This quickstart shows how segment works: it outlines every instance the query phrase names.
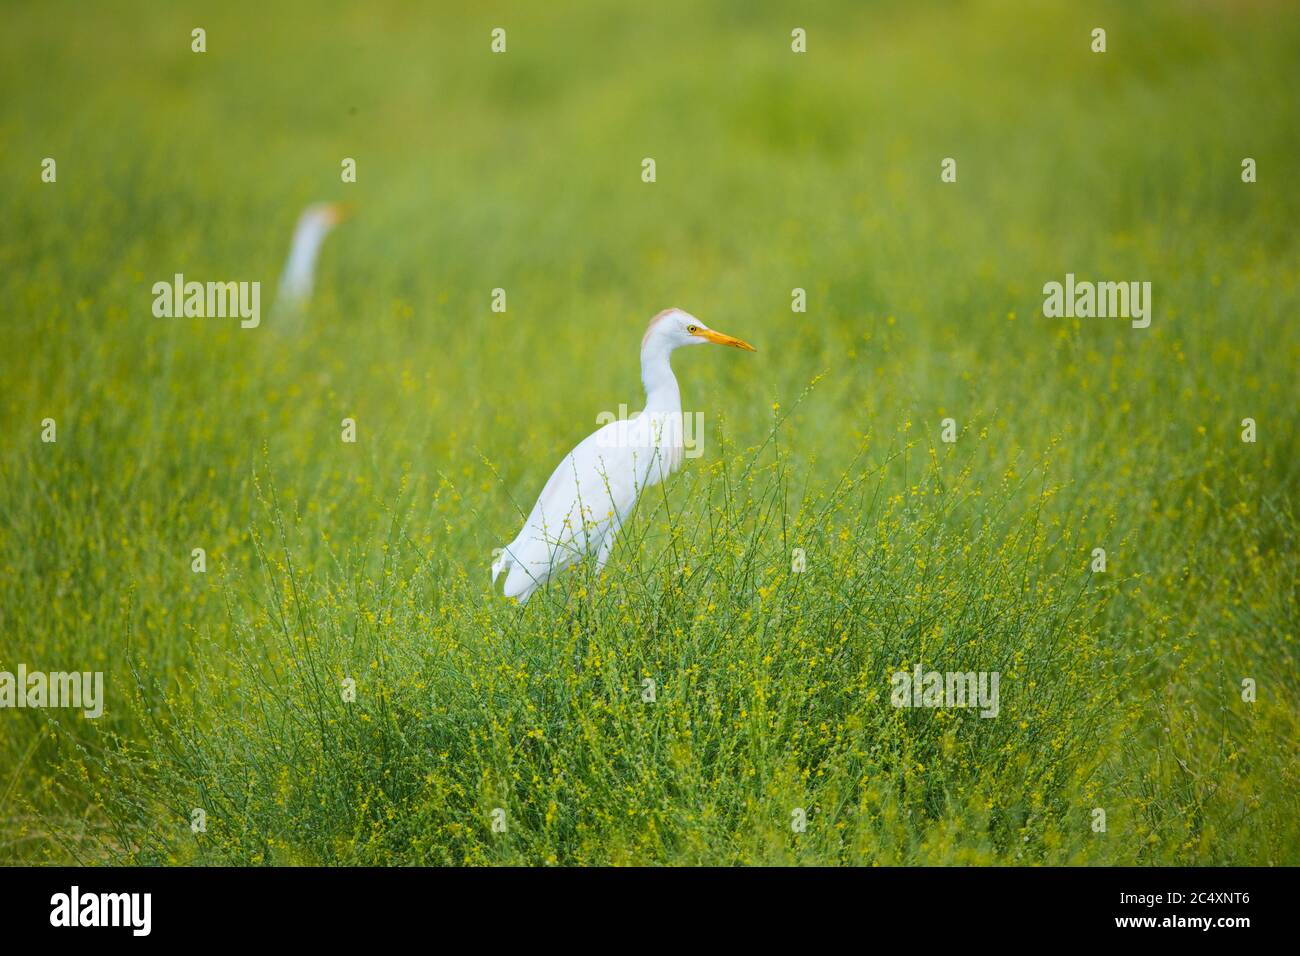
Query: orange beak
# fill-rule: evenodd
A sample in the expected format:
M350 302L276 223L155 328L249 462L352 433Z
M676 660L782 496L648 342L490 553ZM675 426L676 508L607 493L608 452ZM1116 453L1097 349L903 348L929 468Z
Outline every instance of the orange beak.
M752 352L756 350L753 346L742 340L726 334L710 329L701 329L694 334L712 343L734 347Z
M331 204L331 211L333 220L336 225L352 217L356 211L356 205L350 202L338 202Z

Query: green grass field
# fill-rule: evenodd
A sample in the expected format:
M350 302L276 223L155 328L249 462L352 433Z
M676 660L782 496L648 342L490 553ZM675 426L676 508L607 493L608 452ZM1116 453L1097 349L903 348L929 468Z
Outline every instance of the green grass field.
M0 304L0 669L104 671L106 707L98 721L55 708L0 710L0 862L187 864L1300 864L1296 371L1300 298L1300 18L1287 3L1115 3L1078 3L598 4L226 4L6 5L0 41ZM488 568L562 455L622 403L640 409L637 349L647 319L672 305L756 344L757 354L698 348L675 357L686 410L704 413L704 452L644 498L602 575L574 568L522 609L490 589ZM323 247L315 302L299 328L276 327L269 309L297 213L312 200L349 200L358 211ZM151 285L180 271L189 279L261 281L263 321L153 317ZM892 707L891 674L916 668L1000 673L1000 713ZM1152 282L1153 320L1045 318L1042 287L1065 278ZM207 53L190 52L192 28L207 29ZM357 182L340 182L342 158L357 160ZM792 28L807 30L807 53L791 52ZM1107 29L1107 52L1091 52L1092 28ZM489 50L496 26L507 28L507 53ZM957 182L940 181L943 158L957 159Z

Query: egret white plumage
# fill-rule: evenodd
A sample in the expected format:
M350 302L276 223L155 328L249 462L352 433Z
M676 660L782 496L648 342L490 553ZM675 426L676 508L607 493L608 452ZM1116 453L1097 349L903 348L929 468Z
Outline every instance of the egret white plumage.
M505 570L504 594L523 603L558 572L594 552L597 572L606 566L618 532L644 489L662 481L680 466L683 455L682 407L679 388L670 364L670 354L679 347L712 343L755 351L747 342L711 329L681 309L669 309L653 317L642 341L640 361L646 400L644 411L632 418L609 422L578 444L553 471L517 538L504 548L492 566L493 582Z
M282 312L301 310L309 303L314 287L316 264L323 241L335 227L351 215L351 205L335 202L320 202L309 205L299 217L292 239L289 255L280 279L276 308Z

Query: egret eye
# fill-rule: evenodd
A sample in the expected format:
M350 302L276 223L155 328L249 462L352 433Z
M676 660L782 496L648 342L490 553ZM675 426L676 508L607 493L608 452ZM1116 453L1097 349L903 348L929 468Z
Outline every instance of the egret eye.
M694 333L698 332L698 326L693 325L689 325L687 328L688 333L694 334Z

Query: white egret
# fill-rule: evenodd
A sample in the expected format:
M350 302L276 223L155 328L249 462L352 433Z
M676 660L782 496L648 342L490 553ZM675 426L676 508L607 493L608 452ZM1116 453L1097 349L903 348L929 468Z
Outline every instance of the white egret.
M669 309L653 317L642 341L640 360L646 399L645 410L633 418L611 421L583 440L561 462L549 478L517 538L503 549L492 565L493 581L505 570L504 594L523 603L553 576L592 552L597 572L608 562L617 534L644 488L659 483L679 467L683 456L682 408L679 388L670 364L670 354L678 347L711 343L755 351L747 342L716 331L681 309Z
M322 243L332 230L351 215L352 208L348 203L318 202L308 206L299 217L292 239L289 255L280 279L276 307L282 314L302 310L309 302L313 291L316 263Z

